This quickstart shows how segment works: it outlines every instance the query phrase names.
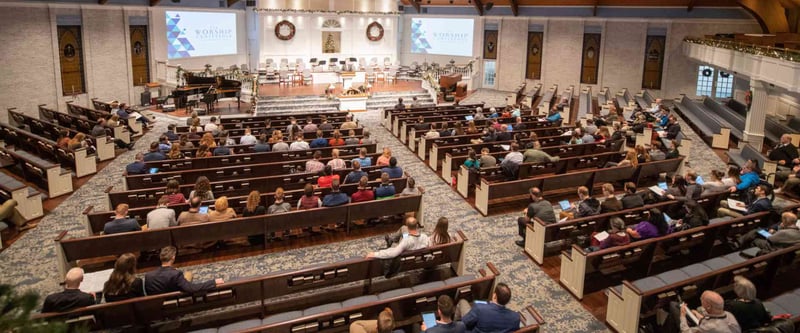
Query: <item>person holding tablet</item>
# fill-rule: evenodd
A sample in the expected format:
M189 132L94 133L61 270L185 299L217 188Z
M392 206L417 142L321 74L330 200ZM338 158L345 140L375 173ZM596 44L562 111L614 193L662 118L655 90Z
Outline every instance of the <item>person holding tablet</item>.
M455 312L455 308L452 297L446 295L438 296L437 307L437 313L440 320L436 320L434 313L423 313L423 322L420 328L422 332L431 333L462 333L466 332L466 327L464 323L460 321L454 321L453 318Z

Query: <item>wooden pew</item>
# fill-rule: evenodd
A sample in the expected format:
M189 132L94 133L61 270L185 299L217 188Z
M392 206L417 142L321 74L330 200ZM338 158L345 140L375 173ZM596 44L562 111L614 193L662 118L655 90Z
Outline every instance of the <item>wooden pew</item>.
M229 129L225 129L231 138L240 139L248 128L250 129L252 135L258 137L258 134L267 128L261 124L261 126L255 127L249 127ZM316 132L304 132L304 139L317 139ZM360 138L363 136L364 127L360 127L353 129L355 135ZM329 139L333 137L333 132L336 130L327 130L323 132L323 137ZM185 131L181 131L181 126L177 126L176 134L184 134L189 132L188 126L182 126L187 129ZM339 130L343 138L347 138L349 130ZM274 126L273 124L272 129L278 129L284 132L286 128L285 126ZM203 136L202 135L207 132L197 132L197 135ZM341 125L333 123L334 128L337 128Z
M617 332L637 332L641 321L650 319L657 309L665 307L671 300L675 300L679 294L684 301L692 302L699 297L702 290L730 289L735 275L742 275L753 281L769 281L797 270L800 257L800 244L749 259L743 257L737 252L713 258L697 264L634 281L624 280L621 287L607 288L608 299L606 323Z
M276 121L287 120L291 117L300 120L305 120L309 115L314 119L320 119L321 114L330 118L344 117L349 113L346 111L338 111L336 112L301 112L297 113L293 112L289 112L282 114L275 114L251 116L228 116L218 117L220 123L223 124L233 123L234 124L238 123L259 122L263 123L265 120Z
M571 173L537 177L513 181L490 183L483 178L475 191L475 207L484 215L488 215L493 201L502 201L506 203L513 201L528 201L528 192L531 187L538 187L544 192L574 188L581 186L591 187L595 184L610 182L631 181L641 187L644 180L664 172L674 172L683 160L684 156L674 159L643 163L634 168L630 167L613 167L609 168L584 170Z
M385 127L393 122L392 117L396 115L408 113L418 112L435 111L443 111L462 108L468 109L470 108L474 110L475 108L484 106L484 103L478 103L480 104L458 105L430 106L413 107L409 107L405 109L401 110L396 109L392 108L383 109L381 117L383 123Z
M358 152L362 147L367 149L368 154L375 154L377 150L377 144L370 144L368 145L354 145L333 147L315 148L299 151L295 151L245 152L223 156L199 157L170 160L156 161L151 161L145 162L148 167L157 168L161 171L170 171L214 168L235 165L247 165L267 163L272 163L284 161L306 161L312 159L315 151L319 151L324 158L330 158L333 149L339 149L340 153L340 158L349 158L348 160L358 156ZM253 147L251 145L236 145L226 147L232 147L245 149ZM196 148L181 150L189 154L194 155Z
M42 194L36 190L28 186L14 178L4 173L0 173L0 195L5 200L14 199L17 203L16 210L23 219L26 222L43 216L42 198ZM4 151L0 149L0 159L5 160Z
M406 253L399 258L405 263L400 266L400 272L405 274L386 283L373 283L373 279L385 276L382 260L362 258L349 259L337 262L319 264L294 270L274 272L260 276L246 277L230 280L213 291L205 294L189 295L178 292L142 297L124 301L94 305L62 313L39 314L35 317L47 320L58 320L84 318L84 322L90 324L91 329L108 329L127 326L147 327L153 325L164 325L155 322L171 319L186 320L180 318L197 312L234 305L242 305L254 301L260 301L254 314L264 315L265 300L272 302L276 299L287 298L319 290L319 292L343 290L350 284L364 284L360 295L367 295L384 291L388 288L399 286L404 287L409 277L421 276L425 269L435 270L445 277L463 275L464 246L467 240L462 231L457 231L458 236L452 242ZM341 286L341 288L330 289L335 286Z
M411 111L392 113L389 120L390 130L396 137L400 138L404 143L408 140L402 134L403 123L406 123L412 120L417 120L419 116L425 117L440 116L447 116L452 117L455 119L465 119L465 117L474 113L476 107L464 107L460 106L455 108L441 109L433 108L425 110L414 109L416 111Z
M104 111L100 111L84 108L67 102L69 113L63 113L52 109L46 108L44 103L38 106L39 112L39 118L54 123L67 127L84 129L88 129L89 133L99 119L105 119L110 118L110 114ZM112 128L113 137L127 143L131 143L131 134L124 125Z
M769 227L768 211L727 220L646 240L634 242L624 246L619 246L588 253L582 248L573 244L571 252L563 251L561 255L561 268L560 281L577 299L582 299L584 295L620 282L613 276L604 272L622 272L625 279L631 280L648 276L665 271L668 262L674 262L678 259L688 259L688 263L695 263L710 258L714 249L727 245L727 240L732 239L758 227ZM681 255L680 251L688 251L689 255Z
M587 86L582 89L579 95L579 106L576 120L577 119L581 119L585 118L589 115L594 115L594 110L592 96L592 92L591 87Z
M94 154L89 155L86 148L81 148L74 150L64 149L57 146L55 141L40 136L4 123L0 123L0 139L12 144L16 150L25 150L38 156L54 162L56 161L63 166L72 168L78 178L96 173L96 159Z
M421 221L422 213L421 196L406 196L381 200L308 210L295 211L279 214L237 218L231 220L134 232L67 239L66 231L61 233L56 239L59 271L63 274L72 266L81 260L148 250L156 250L169 245L178 246L202 242L217 241L260 234L265 236L264 247L268 243L266 237L274 232L298 228L312 227L344 222L345 232L349 233L351 223L350 212L362 210L365 205L373 209L374 214L379 216L398 214L414 211Z
M130 190L165 186L170 179L176 179L182 184L187 184L196 182L197 178L201 176L205 176L211 181L246 178L285 175L293 173L305 167L306 160L295 160L297 161L277 162L272 162L255 164L224 166L220 165L202 169L195 168L172 171L160 171L154 174L130 175L125 175L126 189ZM380 154L367 154L374 162ZM331 159L329 158L323 158L319 160L325 164ZM355 156L346 156L345 159L351 159ZM177 161L191 161L189 160L174 160ZM229 161L236 160L232 157ZM222 163L226 160L218 160Z
M547 90L537 106L538 111L538 115L542 116L548 114L554 102L557 97L557 93L558 85L554 84L552 87Z
M113 114L109 111L101 110L94 110L71 103L67 103L68 110L72 113L76 115L84 114L86 115L90 114L94 111L98 111L106 113L105 116L106 119L110 118ZM127 121L129 126L135 133L130 133L130 136L134 137L143 135L142 128L142 124L134 119L130 117ZM124 122L124 119L119 119L120 123ZM115 131L115 138L117 133Z
M54 197L73 192L72 178L71 173L67 170L62 169L60 165L41 158L26 151L2 147L0 150L0 156L4 161L15 165L11 170L18 173L27 181L32 182L41 188L46 189L48 193L48 197ZM28 206L32 208L25 210L31 212L28 216L41 216L41 205ZM15 198L21 206L25 200L21 201Z
M699 107L696 103L685 95L680 99L675 101L675 107L683 116L689 124L699 132L700 137L714 148L727 149L729 145L731 133L731 128L723 125L718 119Z
M468 134L457 136L450 136L442 138L427 139L423 136L419 136L419 142L414 143L414 139L409 141L409 147L412 151L416 151L418 156L424 161L428 156L434 144L443 145L449 143L458 143L465 144L470 143L472 139L479 139L485 136L481 133L476 134ZM570 129L554 126L547 122L540 122L529 122L525 123L527 127L525 130L517 131L516 130L509 132L512 137L519 133L528 136L530 132L535 132L538 136L545 137L560 135ZM437 155L437 159L442 155Z
M28 126L28 130L35 134L54 140L58 140L60 132L65 131L68 133L69 137L73 137L79 133L83 133L92 143L96 150L97 156L100 161L104 161L112 159L116 157L114 141L108 137L104 136L100 137L95 137L91 134L91 130L88 132L83 132L77 131L71 128L62 126L37 119L16 111L9 109L9 114L12 121L19 127Z
M611 217L620 217L628 224L639 223L646 210L657 208L663 212L677 203L677 201L671 200L635 208L580 218L575 218L560 222L549 224L537 219L527 225L524 251L537 263L541 265L545 257L558 254L558 250L567 249L571 244L576 243L579 237L587 237L593 232L599 232L608 230L608 222ZM726 192L707 195L697 199L697 203L708 212L716 211L719 201L728 197ZM562 243L553 250L553 244L558 242Z

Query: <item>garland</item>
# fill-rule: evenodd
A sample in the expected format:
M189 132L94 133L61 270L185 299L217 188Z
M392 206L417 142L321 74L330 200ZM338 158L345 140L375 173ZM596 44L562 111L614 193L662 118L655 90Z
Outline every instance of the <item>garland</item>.
M723 48L749 54L761 56L765 56L793 62L800 62L800 51L767 46L743 43L739 42L710 39L686 37L684 40L685 42L713 47Z
M350 10L340 11L318 10L294 9L285 9L263 8L254 8L253 11L259 13L284 13L307 14L325 14L348 15L365 15L363 14L372 15L399 15L403 12L395 11L382 12L370 11L354 11Z

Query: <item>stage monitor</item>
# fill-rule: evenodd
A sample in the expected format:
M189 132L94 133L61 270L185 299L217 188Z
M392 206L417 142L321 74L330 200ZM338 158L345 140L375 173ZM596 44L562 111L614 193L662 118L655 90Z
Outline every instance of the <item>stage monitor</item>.
M237 54L237 20L236 13L218 12L174 11L165 11L168 59L187 58L192 57Z
M471 57L473 54L473 43L474 19L436 18L412 18L411 23L411 52L419 54L433 54Z

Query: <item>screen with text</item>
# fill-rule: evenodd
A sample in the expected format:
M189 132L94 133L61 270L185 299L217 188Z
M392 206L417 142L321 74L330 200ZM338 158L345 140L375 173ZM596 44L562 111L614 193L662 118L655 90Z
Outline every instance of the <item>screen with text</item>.
M237 54L237 26L236 13L181 11L166 11L166 27L168 59L186 58L190 57Z
M473 33L474 19L426 18L412 18L411 23L411 52L419 54L432 54L443 55L464 56L471 57L473 54Z

